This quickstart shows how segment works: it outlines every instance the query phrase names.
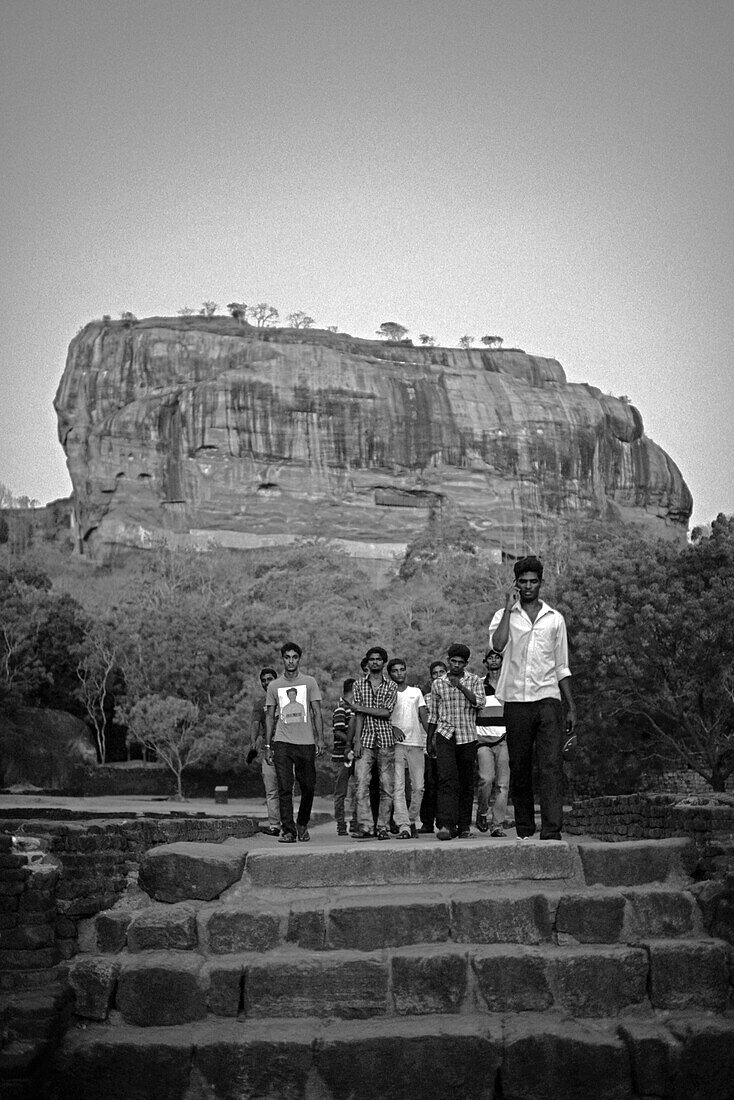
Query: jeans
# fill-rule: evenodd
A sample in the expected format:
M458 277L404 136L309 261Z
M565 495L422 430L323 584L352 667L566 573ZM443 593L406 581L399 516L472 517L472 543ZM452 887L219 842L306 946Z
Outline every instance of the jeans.
M356 804L356 781L354 775L354 765L345 766L344 761L339 759L332 761L334 773L334 816L337 824L346 824L347 818L351 821L354 816Z
M437 733L436 739L438 774L438 790L436 822L439 828L447 827L453 831L464 831L470 828L474 796L474 768L477 752L477 742L473 741L466 744L458 744Z
M509 756L506 738L497 744L492 745L479 743L477 756L479 781L478 786L478 799L477 814L489 816L492 787L496 784L496 795L489 823L500 827L506 819L510 776Z
M518 836L531 836L535 831L535 821L532 764L534 744L537 756L541 818L541 839L560 839L563 820L563 769L562 765L563 727L563 711L561 700L547 698L537 701L524 703L506 702L504 711L511 773L511 793Z
M438 778L437 773L437 763L435 758L425 754L424 763L424 793L420 811L420 816L423 827L432 830L434 827L436 815L437 791Z
M370 803L369 791L373 762L377 760L379 770L380 792L380 799L377 825L377 829L388 829L393 805L395 750L393 746L389 748L362 748L362 754L356 762L358 822L362 829L372 831L373 821Z
M278 782L281 827L284 833L296 834L296 825L293 813L293 790L294 772L300 788L301 796L297 819L298 826L307 827L310 818L316 783L315 754L315 745L294 744L278 741L274 741L274 764Z
M423 795L424 779L424 764L425 754L422 747L398 743L395 747L394 806L394 817L397 828L408 828L418 820ZM406 795L405 784L406 766L410 777L411 797L409 810L406 804Z
M262 776L264 784L269 825L272 827L280 827L281 819L277 777L274 764L269 766L263 757L262 764Z

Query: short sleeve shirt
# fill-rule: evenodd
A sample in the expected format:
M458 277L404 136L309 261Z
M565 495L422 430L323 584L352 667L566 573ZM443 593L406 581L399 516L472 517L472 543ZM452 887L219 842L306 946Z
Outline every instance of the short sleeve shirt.
M267 689L266 706L274 708L276 719L273 741L294 744L314 744L315 740L312 726L310 706L312 702L320 702L322 697L318 685L313 677L300 673L295 679L289 679L282 676L270 682Z

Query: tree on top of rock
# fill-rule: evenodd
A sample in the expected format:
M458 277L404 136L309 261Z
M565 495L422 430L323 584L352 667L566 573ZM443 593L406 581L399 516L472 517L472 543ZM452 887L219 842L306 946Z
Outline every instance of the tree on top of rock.
M465 349L469 349L472 345L474 343L475 337L470 335L462 335L459 339L458 343L461 348Z
M499 336L486 335L481 337L481 343L490 348L500 348L503 342L503 338Z
M313 327L315 323L314 319L303 311L296 311L289 314L287 318L288 325L292 328L299 329L305 329Z
M418 339L421 344L427 346L435 346L436 342L436 338L425 333L420 333Z
M404 339L409 331L405 326L393 321L382 322L377 331L377 335L381 336L389 342L398 342Z
M279 317L279 311L274 307L264 302L247 308L247 313L254 322L257 327L266 327L273 326Z
M232 317L240 323L244 322L246 315L247 307L244 302L231 302L226 306Z

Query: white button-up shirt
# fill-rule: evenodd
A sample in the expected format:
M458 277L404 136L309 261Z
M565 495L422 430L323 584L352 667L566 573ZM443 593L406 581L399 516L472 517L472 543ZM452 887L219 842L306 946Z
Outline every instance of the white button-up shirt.
M518 602L514 605L510 613L509 638L503 653L503 660L496 689L496 697L503 702L532 702L547 698L561 699L558 682L569 676L567 634L565 620L560 613L542 601L534 624ZM502 618L503 610L498 610L493 617L489 629L489 646L495 648L493 636Z

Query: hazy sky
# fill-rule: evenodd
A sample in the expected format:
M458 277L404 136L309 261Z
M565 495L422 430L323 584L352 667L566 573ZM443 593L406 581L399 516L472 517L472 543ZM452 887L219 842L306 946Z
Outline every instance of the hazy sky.
M285 314L303 308L320 323L367 337L386 319L454 345L462 334L501 334L507 344L561 360L569 380L628 395L643 415L647 434L673 456L694 494L694 523L734 511L733 242L734 5L724 0L139 0L0 0L1 269L0 482L45 502L71 491L51 405L71 338L84 323L105 313L169 314L204 301L269 301Z

